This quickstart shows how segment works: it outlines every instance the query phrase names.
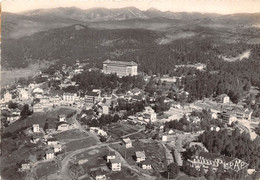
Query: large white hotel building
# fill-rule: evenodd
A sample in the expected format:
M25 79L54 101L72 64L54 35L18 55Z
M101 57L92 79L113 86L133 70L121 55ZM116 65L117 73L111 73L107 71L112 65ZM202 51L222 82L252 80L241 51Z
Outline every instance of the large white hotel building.
M104 74L108 74L115 73L120 77L127 76L132 76L137 75L137 65L136 63L132 61L131 62L119 61L115 61L107 60L103 62L103 70Z

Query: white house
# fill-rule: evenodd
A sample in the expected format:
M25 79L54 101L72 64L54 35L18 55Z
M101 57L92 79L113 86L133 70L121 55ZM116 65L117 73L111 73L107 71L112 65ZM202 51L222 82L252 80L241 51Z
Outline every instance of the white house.
M163 142L167 142L167 140L168 136L166 135L162 135L162 140Z
M57 130L60 131L65 131L69 129L69 124L68 124L65 122L60 122L57 127Z
M126 148L131 148L132 146L132 142L130 138L125 138L124 140L123 138L123 143L124 143Z
M55 145L53 146L55 154L56 153L62 151L62 145L60 144Z
M225 104L230 102L230 100L229 96L225 94L222 94L218 96L217 99L218 102Z
M65 122L66 120L66 115L64 114L60 114L59 117L59 121L61 122Z
M109 163L112 171L121 171L121 161L120 163L119 159L112 159L108 162L111 162Z
M114 151L109 151L109 152L106 159L107 159L107 163L108 162L112 159L115 159L116 157L116 155Z
M136 162L140 162L145 161L146 155L145 157L145 152L143 151L137 151L136 153L135 151L136 161Z
M47 144L53 146L57 145L58 143L57 139L55 138L51 138L47 139Z
M12 94L11 94L8 92L7 91L4 95L4 102L8 102L12 100Z
M35 133L39 133L40 131L40 129L39 124L33 124L33 132Z
M55 158L54 157L54 150L50 149L46 151L46 158L47 160Z
M28 91L24 89L20 89L19 94L19 99L22 100L28 100L29 99L29 95Z
M25 171L30 170L31 167L29 163L25 163L21 165L21 171Z
M150 160L148 159L147 158L144 162L143 161L141 166L143 170L144 169L148 170L152 169L152 164Z
M102 114L108 114L109 112L109 107L106 105L102 105Z
M106 180L106 175L103 173L106 173L100 170L95 170L97 171L93 171L92 170L91 175L95 180Z

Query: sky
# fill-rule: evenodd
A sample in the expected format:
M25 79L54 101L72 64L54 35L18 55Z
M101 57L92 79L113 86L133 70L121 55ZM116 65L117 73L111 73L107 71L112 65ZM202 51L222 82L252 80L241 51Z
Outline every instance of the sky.
M37 9L41 9L61 7L70 7L74 6L83 9L87 9L97 7L115 8L119 8L133 6L138 8L142 10L146 10L152 7L158 9L162 11L183 12L191 12L214 13L224 14L243 13L251 13L260 12L260 0L4 0L1 4L2 8L2 11L7 12L17 13L30 10Z

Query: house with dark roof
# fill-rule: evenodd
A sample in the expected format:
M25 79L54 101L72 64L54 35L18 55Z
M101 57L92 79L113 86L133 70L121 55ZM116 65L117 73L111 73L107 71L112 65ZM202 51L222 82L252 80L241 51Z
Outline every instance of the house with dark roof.
M112 171L121 171L121 163L119 159L117 158L113 159L110 159L109 162L110 167Z
M58 142L56 138L48 138L47 140L47 144L53 146L58 144Z
M91 173L90 173L92 177L96 180L106 180L106 176L104 171L100 169L96 169L98 170L91 171Z
M114 151L109 151L109 152L106 157L108 163L111 159L115 159L116 157L116 155Z
M141 163L142 170L143 169L149 170L152 169L152 163L150 159L147 159Z
M65 131L69 129L69 124L66 122L58 122L57 125L57 130L60 131Z
M54 157L54 150L53 149L49 149L48 151L47 149L45 156L47 160L55 158Z
M139 162L137 163L144 161L145 161L146 158L145 153L144 151L137 151L136 153L135 151L136 162Z

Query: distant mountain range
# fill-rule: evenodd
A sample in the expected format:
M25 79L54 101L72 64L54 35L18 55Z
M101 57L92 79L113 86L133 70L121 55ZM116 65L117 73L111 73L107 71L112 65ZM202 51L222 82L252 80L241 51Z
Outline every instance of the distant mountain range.
M218 15L220 14L184 13L164 12L154 9L150 9L143 11L132 7L117 9L96 8L85 10L73 7L69 8L42 9L24 12L17 14L2 12L2 37L1 52L2 58L1 65L8 68L25 67L31 62L49 60L49 61L56 60L69 63L73 62L77 59L83 60L90 59L93 63L100 62L106 58L125 60L124 57L134 59L139 52L140 57L147 52L151 52L159 48L161 52L168 44L181 44L184 42L188 43L182 45L186 46L193 41L198 42L207 41L214 38L214 42L235 43L239 42L246 43L260 43L260 13L248 14ZM170 49L165 53L171 53Z
M163 12L154 8L151 8L145 11L143 11L134 7L130 7L115 9L99 8L95 8L84 10L74 7L70 7L68 8L43 9L39 9L30 11L23 12L20 14L24 15L29 16L35 16L58 17L69 18L81 21L101 21L116 20L139 19L147 19L157 17L163 17L171 19L194 19L210 17L217 17L221 15L215 14L190 13L182 12L171 12L169 11Z
M66 27L75 24L83 24L91 27L104 29L131 28L138 28L158 30L167 30L173 26L185 24L191 24L198 23L202 25L216 27L235 26L260 27L260 13L248 14L240 14L224 15L209 13L198 13L161 11L153 8L143 11L134 7L129 7L117 9L95 8L85 10L74 7L70 7L68 8L40 9L23 12L15 14L4 12L2 14L2 32L3 38L18 38L30 35L36 32L49 30L55 28ZM160 26L162 23L162 29Z

